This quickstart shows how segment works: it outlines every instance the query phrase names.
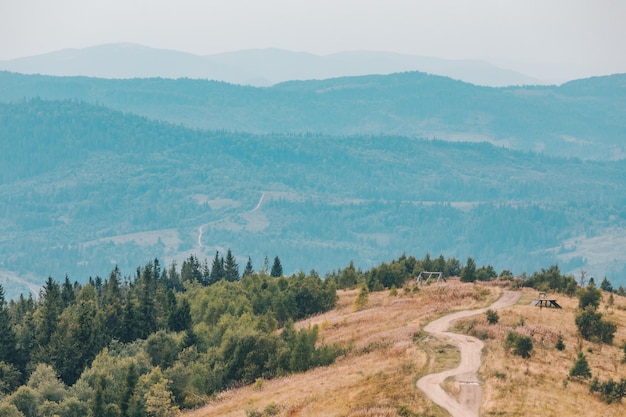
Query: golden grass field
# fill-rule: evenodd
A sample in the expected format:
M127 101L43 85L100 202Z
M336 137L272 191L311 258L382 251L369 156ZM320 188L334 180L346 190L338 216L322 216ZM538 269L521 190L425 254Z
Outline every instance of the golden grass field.
M447 412L429 401L414 385L421 375L453 367L460 360L457 349L421 332L421 328L429 321L447 312L487 306L500 295L499 285L465 284L450 279L448 283L423 287L417 292L401 290L394 297L389 291L369 294L369 303L365 309L356 312L353 305L359 290L340 291L337 307L331 311L298 323L299 327L318 324L322 343L339 343L348 348L348 353L330 366L271 380L260 380L251 386L231 390L218 395L205 407L185 413L185 417L233 416L347 416L351 417L398 416L446 416ZM618 325L614 346L602 346L578 340L574 320L577 299L555 296L564 308L560 310L542 309L528 305L537 293L533 290L523 290L523 295L516 306L499 311L500 322L489 326L484 315L469 318L458 324L458 329L471 327L487 336L480 375L484 388L481 416L626 416L626 405L619 404L607 405L588 393L588 385L565 379L581 344L594 374L602 379L626 377L626 364L620 363L624 352L618 347L626 338L626 309L626 298L615 296L615 306L608 310L601 306L601 311ZM533 337L535 349L532 357L526 360L505 352L502 343L511 328ZM560 353L554 346L559 333L563 336L566 349ZM456 389L455 381L446 381L445 385L453 394Z

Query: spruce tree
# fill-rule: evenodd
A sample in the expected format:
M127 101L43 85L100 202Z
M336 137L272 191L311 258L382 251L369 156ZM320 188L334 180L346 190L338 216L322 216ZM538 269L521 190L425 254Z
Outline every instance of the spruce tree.
M231 249L228 249L226 257L224 263L224 275L226 280L232 282L238 281L240 279L239 272L239 267L233 255L232 254Z
M254 273L254 271L251 259L249 256L247 263L243 272L243 277L245 277Z
M216 253L212 264L209 284L213 284L219 281L225 277L224 262L223 258L219 258L219 251L216 251Z
M6 304L3 287L0 284L0 362L4 362L10 364L16 364L17 360L17 350L16 345L17 341Z
M280 260L278 256L276 256L270 273L271 277L281 277L283 274L283 269Z
M578 352L578 356L568 374L572 377L583 378L591 378L592 374L588 363L585 356L582 352Z

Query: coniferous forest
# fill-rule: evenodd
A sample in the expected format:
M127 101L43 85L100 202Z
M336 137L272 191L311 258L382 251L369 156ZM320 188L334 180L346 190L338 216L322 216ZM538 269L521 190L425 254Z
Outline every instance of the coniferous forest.
M271 273L263 269L255 273L249 262L242 278L230 249L225 258L217 255L212 268L192 255L178 268L175 264L165 267L156 259L137 269L133 276L123 276L117 267L104 279L97 277L84 284L73 282L67 277L62 281L47 280L38 299L21 296L7 304L2 291L0 301L0 404L5 407L13 405L25 416L84 416L89 411L95 416L145 416L152 409L175 408L184 409L204 404L213 393L230 387L253 382L258 378L270 378L331 363L343 351L341 346L319 345L317 326L295 330L294 321L331 309L336 301L336 286L333 280L323 280L314 272L286 277L279 275L280 259L275 257Z

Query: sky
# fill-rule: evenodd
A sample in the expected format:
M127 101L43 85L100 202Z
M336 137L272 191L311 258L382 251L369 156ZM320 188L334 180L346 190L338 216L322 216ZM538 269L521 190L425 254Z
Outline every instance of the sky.
M451 59L479 59L534 75L561 77L568 73L584 76L626 72L626 0L287 0L0 0L0 61L68 48L81 48L110 43L135 43L155 48L174 49L202 55L254 48L278 48L324 55L336 52L355 50L386 51Z

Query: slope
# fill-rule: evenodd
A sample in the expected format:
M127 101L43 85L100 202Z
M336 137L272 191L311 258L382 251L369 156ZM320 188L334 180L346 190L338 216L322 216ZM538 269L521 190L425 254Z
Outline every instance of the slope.
M601 77L569 83L562 86L492 88L475 86L443 77L414 72L379 76L346 77L317 81L293 81L266 88L245 87L212 81L181 79L176 80L150 79L109 80L80 77L54 77L0 72L0 101L9 102L31 97L50 99L78 99L145 116L197 128L251 132L261 134L280 132L313 132L334 135L352 135L391 134L459 141L486 141L514 149L538 151L551 155L589 159L618 159L624 157L624 144L626 100L624 75Z
M273 380L260 380L252 386L236 389L220 394L208 406L185 414L189 417L259 415L296 416L313 415L362 417L369 416L446 416L446 412L428 400L414 384L421 376L454 367L459 361L459 354L454 346L431 336L422 330L428 322L448 312L487 306L499 295L499 287L465 284L451 279L448 284L436 284L417 291L400 291L397 296L389 292L370 293L367 309L355 312L353 306L358 291L341 291L339 304L335 310L300 323L300 327L319 324L321 338L330 343L339 342L351 346L349 353L331 366ZM608 405L589 393L587 383L573 382L563 383L576 356L577 336L574 324L575 299L559 295L559 302L564 302L564 310L550 311L529 306L528 301L537 294L525 289L517 305L500 311L500 324L490 327L482 314L459 323L457 331L465 331L473 326L476 332L484 332L485 354L480 371L480 380L485 392L480 415L534 416L540 411L542 415L593 415L620 416L623 406L619 404ZM602 379L626 377L626 365L619 363L620 349L616 346L598 346L584 341L583 346L594 373ZM535 350L529 360L506 354L502 346L509 329L532 334ZM614 308L610 312L613 321L624 323L626 299L618 296ZM446 381L443 388L457 398L460 388L457 381ZM558 334L562 334L566 348L561 352L553 347ZM620 325L617 338L624 338L624 328Z
M249 255L258 266L266 256L280 255L287 273L318 267L322 273L352 260L364 268L407 252L442 254L462 258L470 256L519 273L549 265L572 251L577 237L600 237L610 234L618 243L626 228L624 177L626 162L585 162L511 151L486 144L451 143L390 136L256 135L230 132L193 130L75 101L36 100L0 105L0 232L0 267L19 277L33 276L58 278L68 274L81 282L94 273L105 276L115 264L131 270L136 260L158 257L179 261L193 252L202 259L231 248L244 261ZM565 272L584 267L594 274L605 274L617 284L625 261L619 256L597 263L591 249L591 256L570 256L559 264Z

